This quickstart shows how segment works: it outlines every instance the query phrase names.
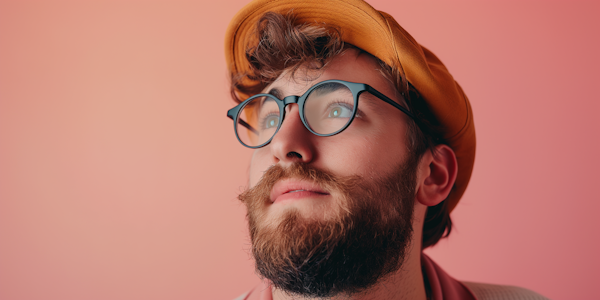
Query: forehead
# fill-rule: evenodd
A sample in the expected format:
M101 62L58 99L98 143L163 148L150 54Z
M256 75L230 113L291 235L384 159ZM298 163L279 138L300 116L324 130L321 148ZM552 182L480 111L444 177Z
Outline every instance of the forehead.
M367 84L398 102L398 92L391 82L382 75L380 65L373 56L354 48L350 48L339 55L335 57L323 68L316 70L303 65L293 73L289 70L284 71L280 77L264 89L263 92L272 94L281 99L290 95L301 95L316 83L327 80L334 79Z

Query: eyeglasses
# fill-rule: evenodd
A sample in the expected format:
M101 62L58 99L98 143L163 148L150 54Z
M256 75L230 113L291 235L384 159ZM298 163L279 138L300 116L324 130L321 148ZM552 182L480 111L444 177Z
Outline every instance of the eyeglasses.
M403 112L414 120L413 114L393 100L366 84L349 82L340 80L328 80L316 84L310 88L301 96L290 96L280 99L271 94L258 94L249 98L227 112L227 116L234 121L234 128L237 139L245 146L251 148L259 148L268 144L278 131L285 117L285 107L289 104L296 103L299 107L299 115L305 127L312 133L318 136L330 136L338 134L344 130L351 124L357 113L361 94L366 91Z

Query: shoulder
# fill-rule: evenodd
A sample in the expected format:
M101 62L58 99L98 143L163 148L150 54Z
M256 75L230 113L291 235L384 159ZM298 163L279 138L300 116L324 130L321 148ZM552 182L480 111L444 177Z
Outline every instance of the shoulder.
M501 285L490 284L470 282L463 282L461 283L471 290L478 300L547 300L549 299L533 291L523 288L515 286Z
M250 292L247 292L234 299L235 300L245 300L247 296L248 296Z

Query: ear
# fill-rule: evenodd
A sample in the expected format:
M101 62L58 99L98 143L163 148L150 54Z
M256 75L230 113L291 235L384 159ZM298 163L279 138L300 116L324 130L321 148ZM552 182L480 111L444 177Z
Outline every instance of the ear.
M450 192L455 182L457 175L457 160L454 152L448 145L437 145L433 151L427 151L422 157L418 167L418 178L416 196L416 200L420 203L426 206L433 206L438 204L446 198Z

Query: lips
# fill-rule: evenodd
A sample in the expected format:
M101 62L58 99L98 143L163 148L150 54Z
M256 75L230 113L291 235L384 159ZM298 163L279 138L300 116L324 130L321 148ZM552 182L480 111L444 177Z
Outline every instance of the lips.
M270 199L272 203L282 202L286 200L295 200L308 197L317 197L326 196L330 194L321 188L318 184L312 182L300 180L286 179L280 181L275 184L272 190L270 195Z

